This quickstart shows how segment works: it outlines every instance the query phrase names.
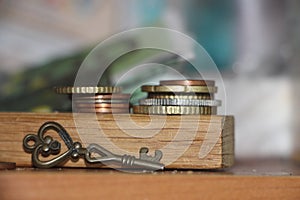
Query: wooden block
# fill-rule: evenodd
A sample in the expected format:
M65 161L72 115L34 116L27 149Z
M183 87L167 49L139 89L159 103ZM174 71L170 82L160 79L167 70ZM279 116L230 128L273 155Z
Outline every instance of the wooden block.
M187 115L183 116L173 115L164 116L156 115L151 116L132 114L104 114L104 115L61 113L0 113L0 161L9 162L16 162L17 166L24 167L31 166L31 154L25 153L22 144L24 136L30 133L36 133L42 124L48 121L55 121L63 125L74 141L79 141L85 146L91 143L96 143L101 145L111 151L118 154L122 154L126 153L138 157L139 149L144 146L149 148L149 154L153 154L154 150L159 149L164 153L161 162L165 164L166 168L191 169L213 169L229 167L234 163L234 120L233 116L209 116ZM86 163L81 159L77 162L69 161L62 166L66 167L87 167ZM50 135L59 140L56 133L49 131ZM62 152L67 149L63 147Z

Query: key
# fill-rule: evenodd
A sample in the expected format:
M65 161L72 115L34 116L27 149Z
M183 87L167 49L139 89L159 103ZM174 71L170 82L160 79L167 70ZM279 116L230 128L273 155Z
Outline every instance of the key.
M129 155L118 155L113 153L109 151L103 147L97 144L90 144L87 148L83 148L80 142L74 142L68 133L63 126L56 122L45 122L40 128L37 134L29 134L24 137L23 142L23 146L25 151L32 154L32 162L33 166L40 168L49 168L57 166L60 166L64 163L69 160L76 161L82 156L87 162L92 163L117 164L124 168L128 169L135 168L133 169L150 170L160 170L164 169L164 165L160 161L163 155L161 151L157 150L155 151L155 155L151 156L147 154L149 150L148 148L144 147L141 148L139 154L140 154L139 158ZM67 149L64 153L59 154L61 150L61 143L45 133L50 130L54 130L60 137L66 145ZM47 157L50 155L58 155L58 156L51 159L50 160L40 159L40 156ZM95 157L94 154L98 154L100 156Z
M134 157L136 156L126 155L118 155L114 154L101 146L97 144L90 144L87 148L86 160L90 163L96 163L113 164L117 164L121 166L123 168L129 168L148 170L162 170L164 169L164 165L159 162L162 156L162 152L158 150L155 151L155 155L154 157L147 155L148 151L148 148L144 147L143 146L140 150L140 157L138 158ZM91 155L94 153L99 155L101 155L96 157Z

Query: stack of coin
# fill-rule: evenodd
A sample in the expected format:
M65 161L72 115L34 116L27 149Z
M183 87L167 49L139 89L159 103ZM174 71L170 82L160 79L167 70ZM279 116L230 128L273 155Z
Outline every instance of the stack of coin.
M121 87L107 87L103 86L101 87L56 87L55 89L56 93L61 94L69 94L72 99L73 104L76 112L82 112L87 113L94 112L103 114L106 113L129 113L130 106L129 102L130 94L121 93Z
M221 101L217 100L214 100L214 94L218 91L214 81L196 80L168 80L164 81L160 81L160 85L145 85L141 88L143 92L148 92L148 98L140 100L139 105L133 107L133 112L137 114L156 114L185 115L213 115L217 114L217 106L221 106Z

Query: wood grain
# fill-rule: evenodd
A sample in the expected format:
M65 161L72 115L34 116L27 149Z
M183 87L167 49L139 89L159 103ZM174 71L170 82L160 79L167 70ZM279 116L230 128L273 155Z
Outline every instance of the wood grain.
M166 168L205 169L212 169L230 167L234 161L234 120L232 116L199 116L195 115L187 116L159 116L135 115L137 114L127 115L122 114L114 115L107 114L103 115L60 113L49 113L45 114L37 113L0 113L0 161L9 162L16 162L18 166L31 166L31 155L23 151L22 141L25 136L30 133L37 133L38 129L44 122L51 121L55 121L63 125L74 140L82 142L84 145L95 142L115 153L129 153L138 157L139 148L145 146L150 149L152 155L155 149L161 149L164 155L161 161L163 163L168 163ZM63 165L66 167L87 167L82 159L77 162L68 162ZM201 148L206 154L200 158L199 155ZM59 139L55 133L49 131L50 135L57 139ZM171 158L174 154L179 156L173 162ZM187 149L183 149L187 144Z
M47 200L58 199L151 199L250 199L270 199L274 200L279 199L300 199L300 176L238 176L214 173L206 174L185 172L164 172L152 174L126 174L108 170L95 171L90 169L88 170L67 170L63 169L54 171L45 170L33 171L22 170L20 171L0 172L0 200L39 199Z

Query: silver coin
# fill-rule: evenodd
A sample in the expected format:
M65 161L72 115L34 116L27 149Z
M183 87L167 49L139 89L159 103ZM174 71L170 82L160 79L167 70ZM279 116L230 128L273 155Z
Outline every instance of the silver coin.
M153 98L146 98L148 99L143 99L139 101L140 105L153 106L221 106L221 101L219 100L209 100L191 99L178 99L160 98L157 99Z

